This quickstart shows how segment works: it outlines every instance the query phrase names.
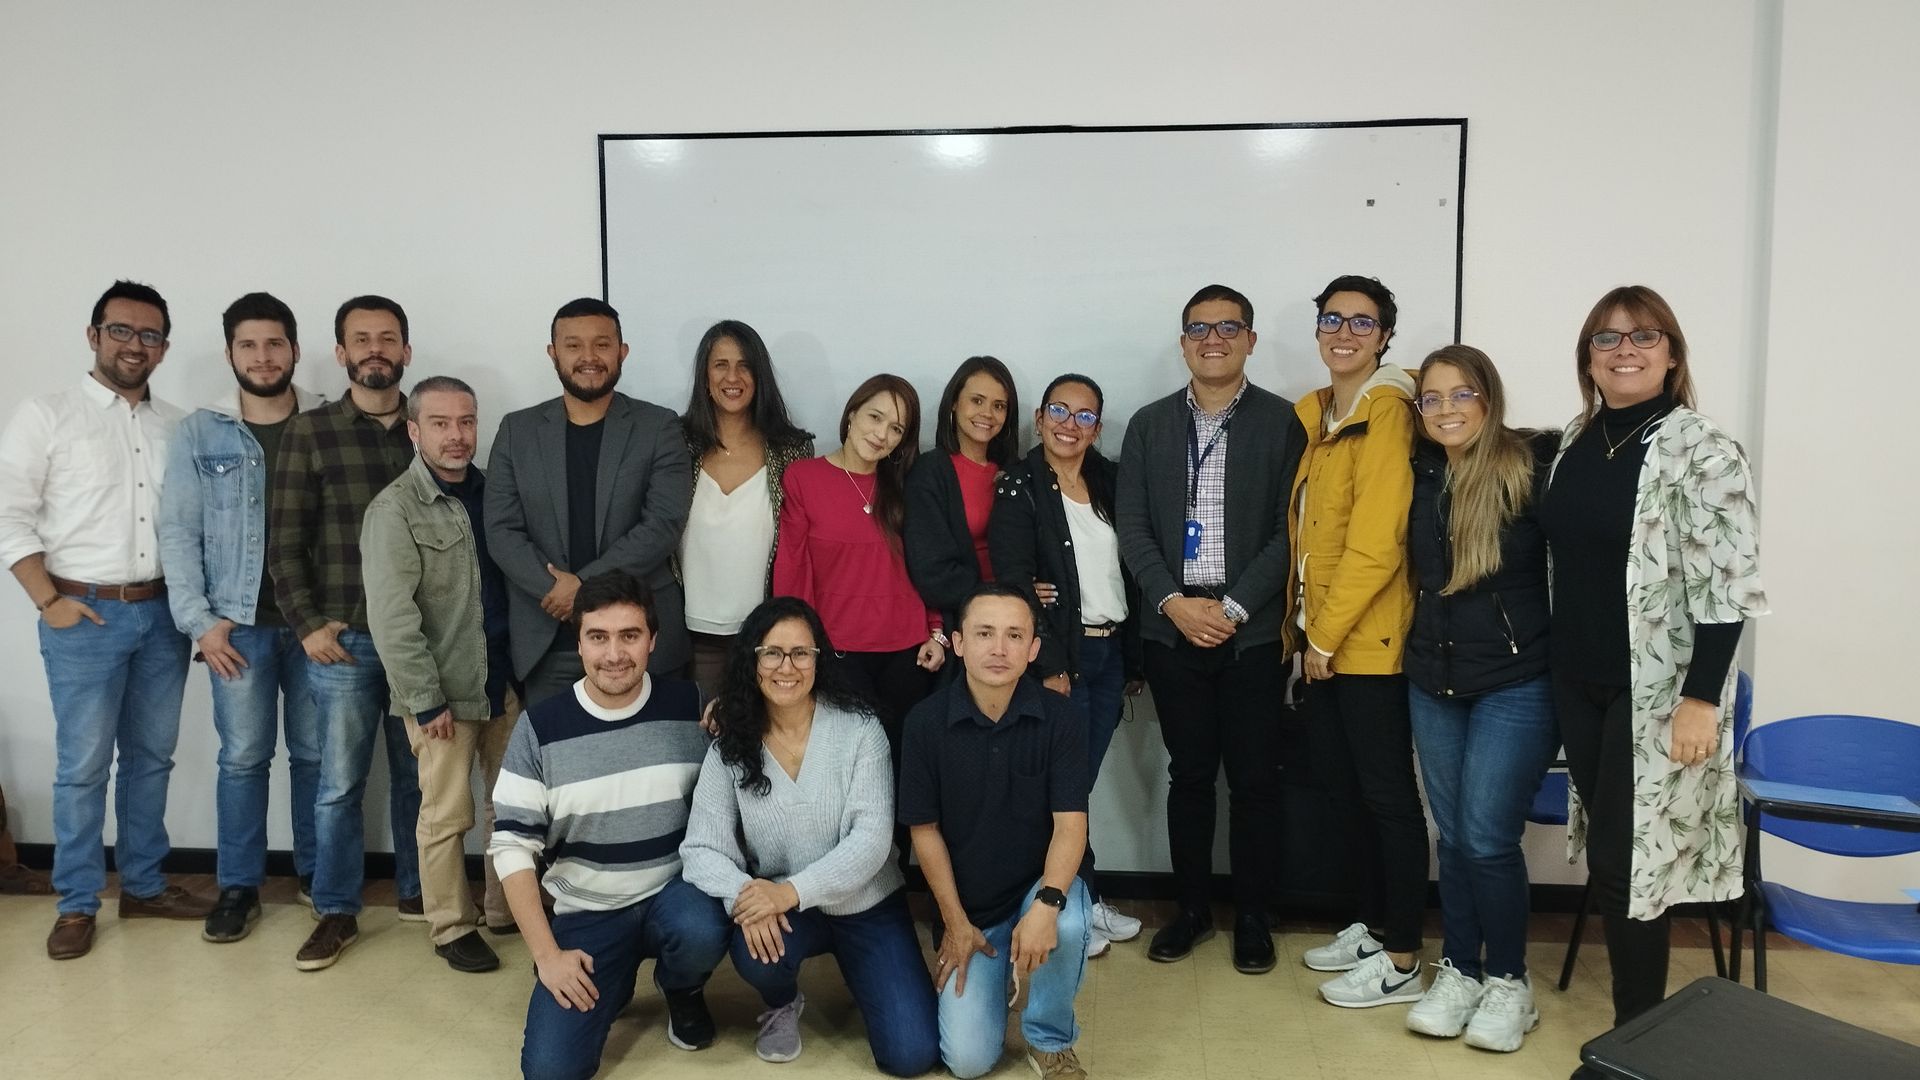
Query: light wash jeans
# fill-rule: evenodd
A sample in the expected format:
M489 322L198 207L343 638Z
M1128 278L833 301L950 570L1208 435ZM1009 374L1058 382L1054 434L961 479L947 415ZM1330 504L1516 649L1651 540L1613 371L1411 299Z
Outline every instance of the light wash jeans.
M308 686L317 710L321 732L321 763L315 814L317 857L312 893L316 913L357 915L361 911L365 848L363 801L376 736L385 728L397 896L404 898L420 895L418 847L415 839L421 799L416 765L401 718L388 715L390 691L370 634L350 629L339 633L339 643L355 662L324 665L307 661Z
M216 794L219 887L258 887L263 883L267 848L267 820L271 767L283 714L291 787L291 816L296 872L302 879L313 876L316 862L315 815L321 755L319 715L307 685L307 659L298 637L288 627L235 625L228 635L231 646L245 658L247 666L231 681L210 671L214 723L220 740Z
M950 978L938 997L941 1058L955 1077L965 1080L990 1072L1002 1057L1011 987L1011 935L1019 919L1033 904L1039 885L1037 880L1015 914L996 924L980 929L998 956L975 952L968 965L966 994L956 994L957 978ZM1038 1052L1058 1052L1074 1046L1079 1034L1073 1006L1083 978L1090 927L1090 904L1084 883L1076 878L1057 917L1058 944L1047 960L1026 979L1020 993L1027 1003L1021 1015L1021 1031L1028 1045Z

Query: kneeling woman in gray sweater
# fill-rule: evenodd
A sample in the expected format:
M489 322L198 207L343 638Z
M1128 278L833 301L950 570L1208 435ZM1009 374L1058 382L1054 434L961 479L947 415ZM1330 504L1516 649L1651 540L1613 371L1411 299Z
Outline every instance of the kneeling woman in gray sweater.
M756 1050L765 1061L789 1062L800 1054L799 1018L805 1004L797 984L800 964L809 957L833 952L865 1023L877 1066L888 1074L912 1077L939 1062L936 1003L893 857L893 788L888 741L870 706L848 689L820 619L809 605L790 596L763 602L746 618L729 654L713 718L720 733L702 766L681 851L686 881L722 901L736 924L730 953L738 972L765 1000Z

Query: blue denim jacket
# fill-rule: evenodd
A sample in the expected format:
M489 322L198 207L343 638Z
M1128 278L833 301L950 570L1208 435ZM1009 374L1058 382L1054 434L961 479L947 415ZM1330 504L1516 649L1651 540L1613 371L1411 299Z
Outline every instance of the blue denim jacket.
M265 562L269 476L261 446L241 419L238 387L228 397L198 410L180 423L170 446L158 523L159 545L172 616L178 629L196 641L222 618L247 626L254 622ZM323 403L320 398L296 387L296 408L302 412Z

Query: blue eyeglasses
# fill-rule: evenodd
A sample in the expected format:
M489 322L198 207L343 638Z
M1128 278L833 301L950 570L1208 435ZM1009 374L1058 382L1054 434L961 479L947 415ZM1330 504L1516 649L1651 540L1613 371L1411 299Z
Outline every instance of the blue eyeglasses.
M1317 316L1316 325L1319 333L1327 335L1338 333L1344 324L1353 335L1363 337L1372 335L1380 323L1376 318L1364 315L1344 316L1334 312L1327 312Z
M1057 424L1066 424L1070 419L1082 429L1092 429L1100 423L1100 415L1092 410L1073 410L1061 402L1052 402L1044 406L1044 415L1051 421Z

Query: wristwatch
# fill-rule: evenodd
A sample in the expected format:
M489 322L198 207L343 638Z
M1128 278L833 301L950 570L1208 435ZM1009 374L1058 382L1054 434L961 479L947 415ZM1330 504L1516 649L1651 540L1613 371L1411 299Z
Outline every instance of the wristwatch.
M1066 901L1066 894L1059 889L1049 886L1043 886L1036 891L1035 898L1037 902L1049 905L1057 909L1063 909Z

